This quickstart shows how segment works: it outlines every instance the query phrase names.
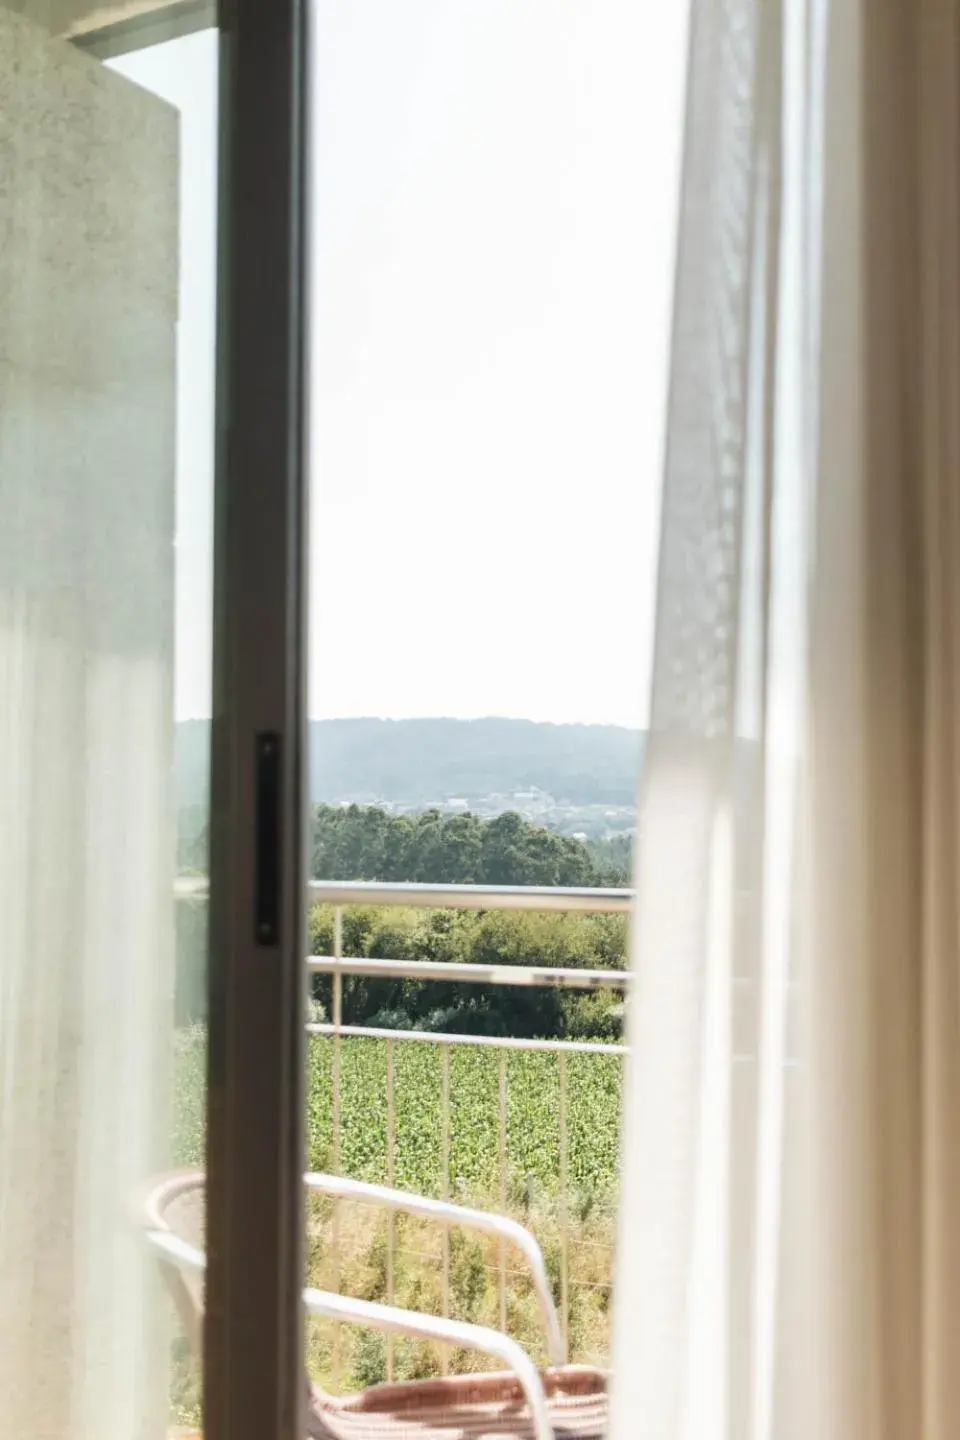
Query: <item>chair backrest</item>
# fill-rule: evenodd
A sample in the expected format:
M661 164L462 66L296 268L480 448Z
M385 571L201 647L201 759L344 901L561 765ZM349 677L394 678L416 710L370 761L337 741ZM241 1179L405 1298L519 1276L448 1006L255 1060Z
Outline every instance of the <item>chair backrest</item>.
M544 1380L516 1343L481 1327L438 1321L436 1317L415 1316L358 1300L352 1301L310 1290L304 1292L313 1313L394 1330L399 1324L410 1333L438 1339L438 1325L449 1341L451 1327L461 1332L457 1344L475 1340L512 1367L513 1374L445 1378L427 1385L375 1387L349 1399L330 1397L305 1376L304 1429L309 1440L343 1440L347 1432L357 1435L356 1416L366 1414L404 1412L406 1429L424 1407L427 1429L436 1428L429 1416L442 1409L445 1430L454 1412L483 1403L499 1412L506 1403L511 1409L527 1398L536 1435L551 1435L546 1393L560 1386L577 1405L584 1394L593 1411L605 1401L605 1379L599 1371L579 1369L550 1371ZM167 1174L153 1182L142 1211L143 1221L195 1357L201 1354L204 1306L205 1178L203 1171L185 1170ZM592 1422L587 1434L600 1434ZM377 1421L376 1434L384 1429ZM373 1198L389 1193L376 1191Z
M169 1233L201 1252L205 1250L205 1174L198 1170L183 1170L168 1173L156 1181L149 1191L143 1211L143 1220L148 1231ZM202 1353L204 1298L203 1276L158 1252L158 1263L194 1356L199 1360ZM306 1394L305 1425L307 1440L337 1440L319 1410L329 1397L305 1375Z

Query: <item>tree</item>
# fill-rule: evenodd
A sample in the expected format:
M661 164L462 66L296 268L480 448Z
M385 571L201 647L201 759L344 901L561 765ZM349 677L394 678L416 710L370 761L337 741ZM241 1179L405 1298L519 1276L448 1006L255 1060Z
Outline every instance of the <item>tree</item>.
M588 887L609 884L609 872L595 864L585 844L531 824L512 811L485 822L470 813L448 816L433 808L413 817L392 815L377 806L318 806L314 811L313 874L318 879L404 881L427 883Z

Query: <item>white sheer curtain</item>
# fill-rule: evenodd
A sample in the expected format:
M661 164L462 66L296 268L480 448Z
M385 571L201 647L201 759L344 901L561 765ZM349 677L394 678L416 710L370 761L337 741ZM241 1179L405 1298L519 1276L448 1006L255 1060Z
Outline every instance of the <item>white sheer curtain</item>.
M960 699L960 6L944 0L694 0L659 579L657 648L636 877L638 898L615 1331L614 1440L946 1440L960 1425L960 977L958 706Z
M0 1434L54 1440L131 1440L164 1434L168 1408L167 1328L155 1263L145 1251L134 1202L147 1177L168 1163L173 1035L173 555L178 208L178 124L175 112L0 0L0 836Z

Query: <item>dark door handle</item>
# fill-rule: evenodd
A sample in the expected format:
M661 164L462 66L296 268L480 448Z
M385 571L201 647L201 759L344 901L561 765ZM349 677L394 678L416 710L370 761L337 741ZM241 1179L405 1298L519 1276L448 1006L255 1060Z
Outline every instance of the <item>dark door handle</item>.
M255 937L258 945L275 946L279 941L281 865L280 848L281 750L281 737L275 732L259 732L256 737L256 822Z

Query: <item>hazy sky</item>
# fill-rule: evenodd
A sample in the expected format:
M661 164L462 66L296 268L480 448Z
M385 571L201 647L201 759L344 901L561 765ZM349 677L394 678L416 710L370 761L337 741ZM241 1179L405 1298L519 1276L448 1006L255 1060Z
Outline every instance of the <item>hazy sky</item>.
M506 715L641 724L646 717L685 46L686 5L674 0L317 0L313 74L311 715ZM216 45L208 33L130 57L115 66L171 101L182 111L182 292L179 364L177 712L179 716L209 714Z

